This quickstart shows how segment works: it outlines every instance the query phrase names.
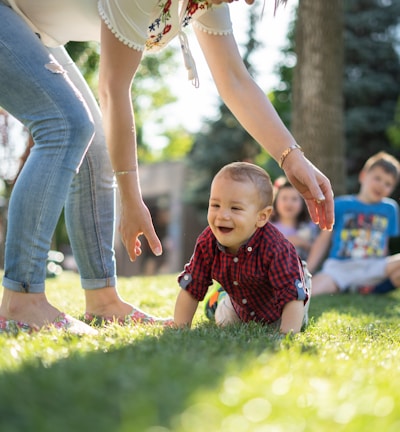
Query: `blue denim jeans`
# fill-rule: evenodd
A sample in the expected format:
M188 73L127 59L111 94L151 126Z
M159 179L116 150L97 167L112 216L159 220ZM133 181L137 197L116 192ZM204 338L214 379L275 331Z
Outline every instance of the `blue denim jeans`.
M113 176L103 133L99 108L87 84L63 47L48 49L41 42L39 38L14 11L0 1L0 106L22 122L34 138L34 146L15 185L9 202L8 223L5 251L4 287L14 291L36 293L44 292L47 256L55 228L64 206L66 223L71 245L79 269L83 289L93 289L116 285L115 253L113 248L114 236L114 194Z

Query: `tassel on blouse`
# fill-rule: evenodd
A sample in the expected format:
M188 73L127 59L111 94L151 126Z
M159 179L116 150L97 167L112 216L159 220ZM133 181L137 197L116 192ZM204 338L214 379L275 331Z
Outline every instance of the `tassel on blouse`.
M191 53L188 42L187 35L181 30L179 33L179 38L182 52L184 60L185 66L188 72L188 78L197 89L199 86L199 79L195 62Z

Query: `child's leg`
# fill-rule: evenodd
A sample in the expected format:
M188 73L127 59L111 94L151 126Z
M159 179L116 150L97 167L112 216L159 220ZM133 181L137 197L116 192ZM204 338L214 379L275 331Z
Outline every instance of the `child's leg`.
M393 285L393 286L397 288L400 287L400 254L396 254L388 257L387 260L386 272L388 277Z
M338 293L339 290L334 280L327 274L321 272L313 276L312 281L312 294L313 296L321 294L331 294Z
M308 293L309 297L307 302L304 307L303 326L302 328L304 328L308 325L309 317L308 315L310 303L312 295L312 286L313 288L312 280L312 276L308 269L307 264L303 259L302 264L304 275L304 281L306 290Z
M370 285L359 287L358 292L362 294L384 294L394 290L400 286L400 254L396 254L387 257L384 261L381 272L380 277L378 281Z
M227 293L218 303L217 308L215 312L215 318L216 324L220 326L224 326L240 322L241 321L234 309L231 302L230 298Z

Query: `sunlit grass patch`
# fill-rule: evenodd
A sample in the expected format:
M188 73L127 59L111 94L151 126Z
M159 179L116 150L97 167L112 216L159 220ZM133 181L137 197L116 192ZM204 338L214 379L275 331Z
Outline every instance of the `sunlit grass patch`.
M0 432L28 431L43 432L51 431L186 432L245 432L374 431L397 432L400 428L400 333L399 318L400 292L383 296L338 295L312 298L310 313L311 319L307 332L278 341L262 326L254 323L220 329L204 318L201 304L192 330L165 329L160 326L130 325L123 327L114 323L99 329L98 336L72 336L56 331L0 338ZM175 274L156 277L119 279L119 289L122 296L146 311L158 316L172 316L178 288ZM48 295L52 302L76 318L84 312L83 295L77 275L67 272L48 282Z

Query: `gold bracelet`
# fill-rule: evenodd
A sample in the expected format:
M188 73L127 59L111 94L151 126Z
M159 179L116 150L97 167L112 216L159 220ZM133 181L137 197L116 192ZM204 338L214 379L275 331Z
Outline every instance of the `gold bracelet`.
M134 169L129 169L131 170L121 171L113 171L113 172L115 176L120 176L129 174L133 172L135 172L138 170Z
M283 151L279 160L279 167L282 168L284 162L287 157L293 150L297 149L301 151L304 155L304 152L300 145L299 145L295 143L290 146Z

